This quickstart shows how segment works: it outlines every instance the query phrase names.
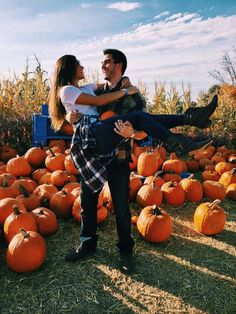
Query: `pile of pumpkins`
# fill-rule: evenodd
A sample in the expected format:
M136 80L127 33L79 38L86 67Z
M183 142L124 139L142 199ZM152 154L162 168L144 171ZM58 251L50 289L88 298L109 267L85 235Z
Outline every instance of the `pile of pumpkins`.
M7 253L7 265L16 272L22 272L33 271L42 265L46 256L46 246L44 237L54 234L58 228L58 218L66 219L72 216L77 222L81 222L80 191L80 185L78 181L78 172L71 159L69 145L63 139L50 141L47 147L32 147L22 156L16 156L17 152L6 145L0 146L0 227L8 244ZM131 221L137 224L137 229L144 240L152 242L162 242L167 240L171 234L173 225L171 216L160 207L165 203L175 206L181 206L185 201L201 203L203 197L209 198L210 202L199 204L194 215L194 224L197 230L206 235L217 234L223 230L226 220L225 211L219 204L226 196L236 201L236 151L222 147L216 148L211 146L204 150L193 152L191 157L185 161L180 159L173 153L168 156L164 147L141 147L134 143L132 156L130 181L129 202L136 202L142 209L138 217L133 216ZM108 185L106 183L99 196L97 222L103 222L108 216L109 210L113 210L112 201ZM203 184L192 175L187 178L182 178L183 171L193 173L202 170Z

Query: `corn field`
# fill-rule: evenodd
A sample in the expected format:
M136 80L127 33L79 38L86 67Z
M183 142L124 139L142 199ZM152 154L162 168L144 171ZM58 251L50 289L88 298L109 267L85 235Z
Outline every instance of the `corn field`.
M50 85L50 81L47 76L47 72L43 70L39 61L35 55L36 61L36 68L32 71L29 70L29 63L27 62L24 72L19 77L15 75L7 80L0 80L0 112L1 116L0 127L0 144L8 144L12 147L17 149L19 155L23 154L32 144L32 117L33 113L38 113L41 109L41 104L47 103L47 101ZM231 85L224 84L216 87L219 94L219 106L213 117L214 122L212 128L199 132L195 128L187 127L182 127L181 130L186 133L191 134L194 136L203 137L210 134L219 145L225 144L230 147L236 145L236 87ZM154 87L154 96L150 100L148 96L148 89L145 83L140 81L136 83L147 103L148 111L152 113L165 113L169 114L178 113L183 113L189 106L204 105L208 102L216 91L214 89L206 94L201 93L198 98L197 103L191 102L191 87L182 85L182 90L181 95L172 83L167 89L165 82L155 82ZM99 81L98 71L89 70L85 81Z

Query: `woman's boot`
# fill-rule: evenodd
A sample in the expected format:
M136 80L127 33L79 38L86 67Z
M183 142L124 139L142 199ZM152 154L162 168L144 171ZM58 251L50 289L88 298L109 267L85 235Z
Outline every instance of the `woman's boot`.
M207 106L194 108L192 107L188 108L184 114L185 115L184 120L184 124L193 126L204 129L205 128L209 128L212 122L209 118L214 112L217 107L218 100L218 96L216 95L215 94L211 101Z
M175 133L174 133L170 135L167 140L167 148L168 152L174 152L179 156L185 155L186 154L191 151L202 149L208 147L212 142L213 141L209 139L202 141L200 141L196 142L185 136L181 134Z

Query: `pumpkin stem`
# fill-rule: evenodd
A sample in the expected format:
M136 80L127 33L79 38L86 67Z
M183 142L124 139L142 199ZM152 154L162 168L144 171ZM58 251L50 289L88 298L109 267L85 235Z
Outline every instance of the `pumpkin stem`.
M165 173L163 171L159 171L155 173L154 176L156 178Z
M44 215L44 213L43 209L41 209L38 214L40 215Z
M26 229L20 228L20 231L24 238L29 238L30 237L29 233L28 233L24 230Z
M24 197L25 198L31 197L30 196L30 194L25 187L21 184L19 184L19 188L21 191Z
M231 173L234 174L236 174L236 168L232 168L234 169L231 169Z
M48 148L48 149L54 158L56 156L52 149L50 148Z
M210 202L209 207L212 211L213 210L215 206L219 204L221 201L222 200L217 199L215 200L211 203Z
M192 174L188 177L186 178L190 180L193 179L194 174Z
M9 185L6 178L4 178L2 185L2 187L7 188L5 187L9 187Z
M17 215L21 214L21 211L20 211L18 206L17 205L13 205L13 211L15 215Z
M152 206L153 212L153 214L157 216L162 215L161 210L160 212L160 207L158 207L155 205Z

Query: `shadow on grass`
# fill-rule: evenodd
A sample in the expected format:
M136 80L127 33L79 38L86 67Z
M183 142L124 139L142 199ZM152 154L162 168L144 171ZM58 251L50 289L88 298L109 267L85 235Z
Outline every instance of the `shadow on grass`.
M189 304L199 310L206 311L209 313L233 313L236 307L235 290L236 292L235 279L235 259L230 255L215 249L211 249L207 246L201 245L191 241L177 239L182 245L176 245L159 246L146 244L146 250L141 253L137 251L136 255L137 261L136 272L130 275L135 280L146 285L154 287L171 294L182 300L185 304ZM115 268L116 264L113 257L108 254L106 255L107 263L111 268ZM186 263L184 265L174 260L167 255L181 257ZM221 278L214 274L209 273L207 269L232 278ZM198 270L196 266L207 268Z

